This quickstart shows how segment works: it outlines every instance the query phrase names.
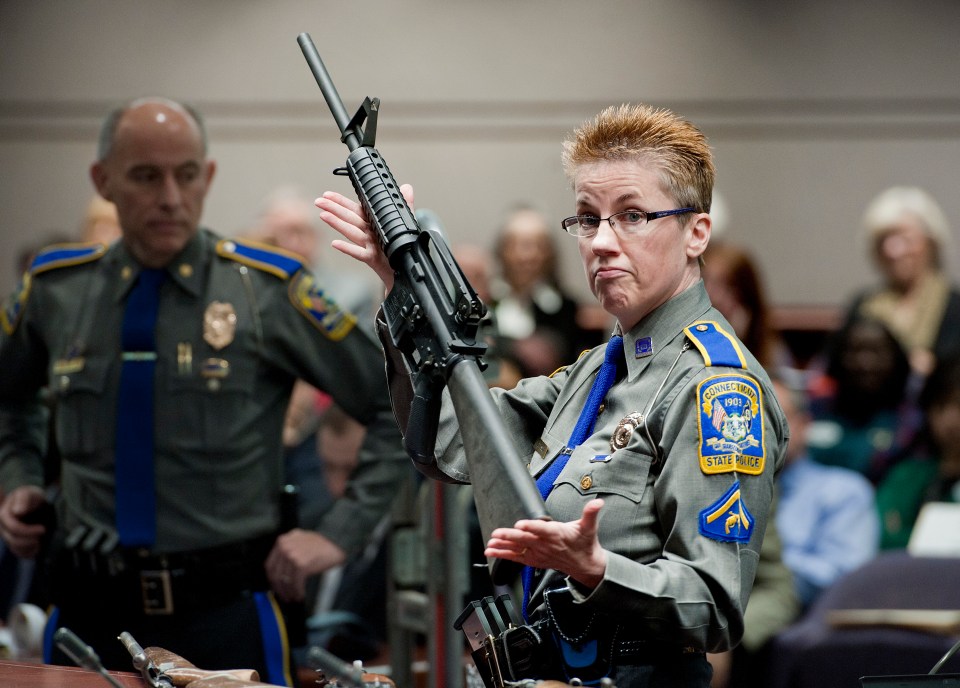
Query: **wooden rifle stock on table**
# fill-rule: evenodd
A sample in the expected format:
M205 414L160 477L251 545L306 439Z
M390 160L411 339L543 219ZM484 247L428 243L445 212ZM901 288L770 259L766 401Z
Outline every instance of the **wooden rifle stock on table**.
M130 653L134 668L140 672L145 682L152 688L238 688L272 685L259 682L258 671L250 669L222 670L206 670L200 669L179 655L159 647L142 648L129 632L124 632L118 637Z
M396 276L393 288L382 306L392 344L400 351L413 374L414 396L404 434L405 449L414 461L431 467L435 463L434 450L443 387L448 386L460 428L481 529L485 541L496 527L510 527L520 519L548 519L544 502L510 439L481 372L486 345L477 341L477 329L486 309L455 260L441 234L421 229L380 153L374 147L379 100L367 98L354 117L350 118L309 34L301 33L297 40L350 151L345 166L334 173L349 177L362 207ZM511 583L520 570L521 564L497 559L488 562L493 583Z

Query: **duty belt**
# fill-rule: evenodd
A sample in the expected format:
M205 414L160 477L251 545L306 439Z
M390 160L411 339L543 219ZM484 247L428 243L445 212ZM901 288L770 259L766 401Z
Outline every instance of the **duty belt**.
M97 546L85 546L93 540L90 534L77 538L72 531L56 559L55 567L74 590L83 590L76 584L81 581L95 589L100 588L119 601L125 598L128 604L136 604L145 615L168 615L193 608L214 606L244 591L266 590L268 586L263 564L275 539L274 534L208 548L172 553L153 553L145 549L111 547L110 538L106 538Z

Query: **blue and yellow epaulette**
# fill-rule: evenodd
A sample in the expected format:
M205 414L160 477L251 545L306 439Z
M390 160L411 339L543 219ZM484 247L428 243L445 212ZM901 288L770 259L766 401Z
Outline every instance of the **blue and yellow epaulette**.
M52 245L43 249L36 254L27 271L33 276L55 269L82 264L96 260L103 256L107 250L107 245L100 243L66 243Z
M290 278L304 267L302 258L295 253L264 244L247 240L229 239L223 239L216 244L216 251L219 256L230 259L261 271L267 272L285 280Z
M721 328L715 321L698 321L684 329L685 334L701 353L707 367L728 367L745 369L747 365L740 342L733 336Z

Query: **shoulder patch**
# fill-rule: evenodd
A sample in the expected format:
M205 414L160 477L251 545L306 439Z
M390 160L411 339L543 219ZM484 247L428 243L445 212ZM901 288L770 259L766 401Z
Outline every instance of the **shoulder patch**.
M720 366L746 369L746 361L739 341L713 321L698 321L683 329L687 336L703 355L706 365L712 367Z
M762 392L756 380L742 374L726 374L707 378L698 385L697 392L698 416L698 450L701 470L706 474L715 474L735 472L757 475L763 472L765 464L763 409Z
M325 335L333 341L338 341L344 338L353 328L356 323L355 315L343 310L317 286L314 275L307 271L300 271L291 282L288 288L289 297L294 306L315 326Z
M16 329L23 314L29 294L32 279L29 271L23 275L20 283L16 291L8 297L0 314L0 326L8 336L12 335Z
M303 268L303 259L296 254L275 247L246 240L230 239L221 239L216 246L217 255L230 259L258 270L270 273L282 279L288 279Z
M64 243L50 246L38 252L29 266L28 271L31 275L37 275L54 269L87 263L102 257L107 252L107 245L98 243L94 244L85 243L81 244Z
M726 493L715 502L699 513L699 533L709 538L724 542L748 543L754 530L755 521L742 500L740 481L735 481Z

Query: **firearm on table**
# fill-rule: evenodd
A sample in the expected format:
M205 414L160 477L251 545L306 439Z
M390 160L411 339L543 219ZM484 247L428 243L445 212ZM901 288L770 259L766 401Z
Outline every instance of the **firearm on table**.
M374 148L379 100L366 98L354 117L350 118L310 36L303 32L297 39L350 152L345 165L334 173L349 176L361 205L395 274L395 285L382 306L392 344L401 352L413 374L414 397L404 434L405 448L414 461L432 466L443 386L449 387L467 457L481 529L486 540L495 527L512 526L517 520L548 518L545 507L534 482L519 459L481 373L486 346L477 340L477 329L486 310L438 232L422 230L380 153ZM489 565L494 583L510 583L521 565L504 560L493 560Z
M367 673L360 666L349 664L332 653L319 646L312 646L308 652L307 660L311 667L319 673L318 684L319 688L392 688L396 685L386 675Z
M142 648L129 632L124 631L118 637L130 654L134 668L140 672L146 684L152 688L245 688L272 685L259 682L259 673L251 669L223 670L206 670L200 669L179 655L158 647Z

